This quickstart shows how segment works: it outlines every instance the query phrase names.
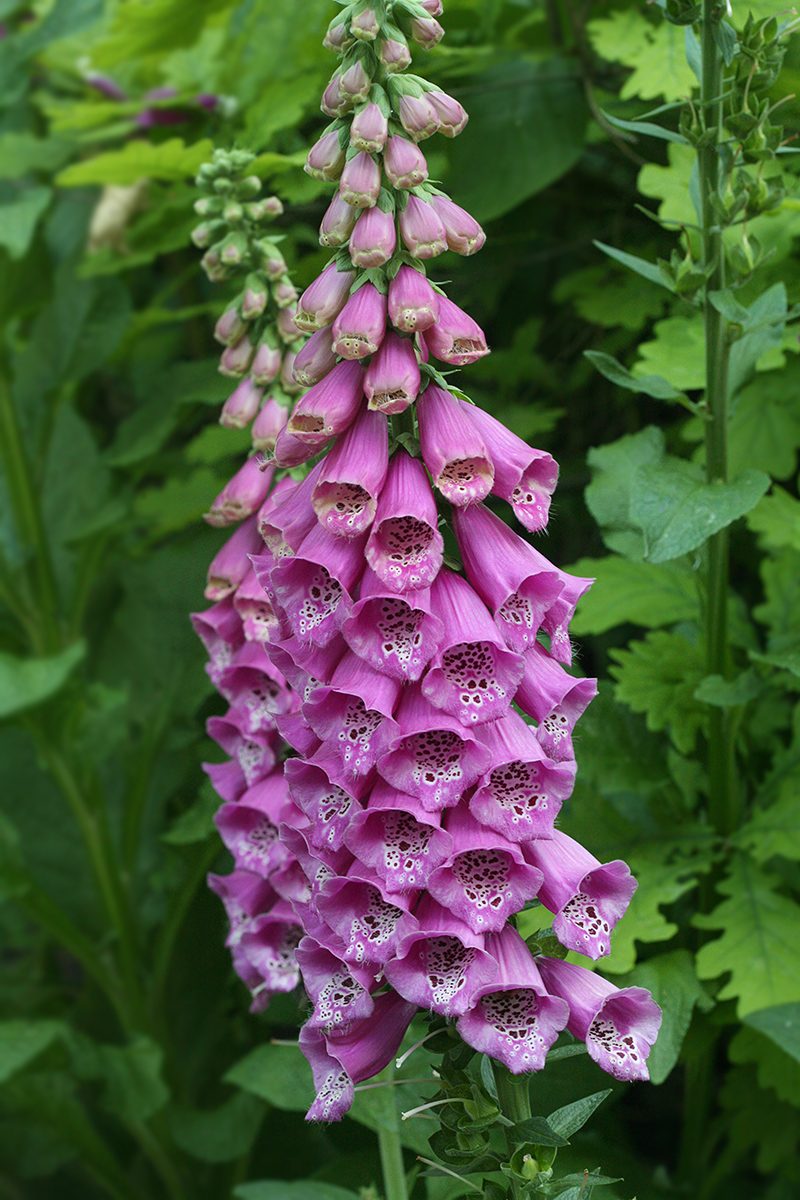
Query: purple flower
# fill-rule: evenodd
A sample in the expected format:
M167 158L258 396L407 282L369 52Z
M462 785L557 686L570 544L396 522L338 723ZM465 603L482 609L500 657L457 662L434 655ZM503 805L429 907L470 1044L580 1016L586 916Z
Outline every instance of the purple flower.
M426 887L431 873L451 856L453 843L451 835L441 828L441 814L427 812L418 799L399 791L380 779L370 793L366 808L354 814L344 835L345 843L358 860L375 872L382 881L388 893L401 892Z
M442 221L432 204L409 194L405 208L399 214L398 220L401 237L406 248L415 258L426 259L436 257L447 249L446 231Z
M339 178L345 161L345 154L340 143L338 130L333 129L323 134L309 151L304 169L309 175L320 180L333 181Z
M472 318L443 295L440 300L440 311L438 321L424 332L423 339L428 350L436 358L454 365L462 366L475 361L489 353L484 333Z
M391 901L385 893L381 879L367 868L356 862L346 878L332 878L323 883L316 901L319 913L344 943L344 957L347 962L384 964L395 955L399 941L419 926L411 910L419 894L415 891L391 894Z
M337 767L337 760L306 762L299 758L287 759L284 770L290 794L311 822L311 845L316 848L326 847L335 851L343 847L345 835L355 816L362 811L358 796L364 791L360 777L347 777Z
M291 486L282 491L279 501L268 511L262 510L259 517L259 531L271 557L262 560L257 557L254 561L258 574L266 579L275 561L298 551L305 537L316 527L317 521L311 502L312 494L322 468L321 462L299 482L289 481Z
M384 152L383 167L386 177L395 188L409 189L419 186L428 178L428 169L424 155L414 143L398 135L388 137Z
M461 132L468 122L468 116L462 105L447 93L433 90L428 92L426 97L439 118L439 131L449 137L455 137Z
M263 388L273 382L278 375L281 369L283 355L280 348L271 346L266 342L261 342L257 348L250 369L250 377L253 382Z
M402 412L413 403L417 396L421 385L421 376L418 359L411 339L401 337L390 330L386 334L377 352L368 365L364 380L364 389L369 408L390 415Z
M458 1019L457 1030L464 1040L478 1051L500 1060L514 1075L542 1069L547 1052L568 1022L570 1010L565 1000L548 994L544 981L524 941L508 924L501 933L486 938L486 949L498 963L498 979L478 990L474 1007Z
M246 640L264 643L279 635L281 624L280 620L257 579L255 572L251 568L234 594L233 602Z
M566 672L537 641L523 656L525 669L516 697L516 703L539 722L535 736L550 759L560 762L574 758L571 734L577 721L597 692L597 682L593 679L577 679Z
M396 241L396 227L393 213L384 211L377 206L361 211L350 239L349 250L352 263L362 268L378 267L389 261L395 249Z
M480 250L485 242L485 233L477 221L466 211L444 195L434 195L431 201L445 227L448 249L464 256L469 256Z
M339 88L342 95L349 100L351 105L365 100L369 92L372 82L370 76L365 69L363 61L359 59L340 75Z
M236 530L216 554L208 568L207 583L204 593L207 600L214 601L221 600L235 591L242 581L249 568L249 555L258 553L263 547L255 516L251 516L242 524Z
M404 264L390 283L388 297L388 308L389 318L396 329L408 333L423 332L438 320L440 309L440 295L436 292L423 274Z
M350 144L359 151L370 153L378 152L384 148L388 134L388 119L376 102L370 102L358 110L354 116L350 128Z
M366 283L351 295L333 322L333 348L336 353L349 360L357 360L376 353L385 335L387 319L387 299L372 283Z
M295 322L302 331L312 333L325 326L330 325L344 306L350 294L350 289L355 277L355 271L338 271L335 259L328 265L300 297Z
M237 387L224 403L219 420L220 424L227 428L241 429L246 427L253 419L258 411L264 388L258 387L252 377L247 376Z
M357 582L364 568L363 557L365 538L346 539L333 536L318 525L305 537L295 557L281 559L269 574L270 598L275 598L284 610L294 633L300 640L324 647L338 633L352 606L351 590Z
M604 1070L619 1079L627 1081L650 1079L646 1059L657 1037L662 1018L662 1012L648 991L640 987L618 988L592 971L564 961L543 956L536 961L549 992L567 1000L570 1014L567 1027L573 1035L585 1041L589 1055Z
M259 456L253 456L246 461L215 499L204 519L212 526L221 527L236 523L253 514L265 500L271 486L274 474L274 468L261 469L265 466Z
M385 36L380 40L379 49L379 61L388 73L393 74L403 70L411 64L411 55L406 41L398 29L390 36Z
M293 365L294 380L303 387L310 387L321 381L335 366L337 357L332 347L332 330L329 325L316 331L296 354Z
M331 533L344 537L354 537L368 530L375 516L377 499L387 475L388 463L388 431L386 417L364 408L326 456L311 500L321 524Z
M347 429L356 416L363 402L363 369L357 361L338 363L319 383L315 385L297 402L285 430L311 447L321 448L322 443Z
M376 672L363 660L348 649L334 672L330 686L316 688L302 706L302 712L309 725L334 755L339 758L348 776L366 776L397 733L397 726L391 718L401 689L398 682Z
M412 682L418 680L438 646L442 633L441 623L430 612L430 589L410 591L401 596L393 593L369 567L362 577L359 599L342 625L342 633L351 649L377 670L396 680Z
M408 93L400 95L397 106L400 122L404 130L416 141L422 140L434 134L440 127L440 120L439 115L428 94L417 96Z
M306 935L297 947L296 958L302 973L304 987L314 1006L314 1011L304 1027L308 1030L322 1030L328 1033L348 1030L353 1023L370 1016L374 1008L373 992L377 986L374 969L345 962L314 938Z
M322 246L326 247L335 248L346 244L354 228L358 215L358 209L344 199L338 191L332 199L320 224L319 241ZM335 262L329 265L335 269Z
M401 448L392 457L378 503L373 525L366 548L366 560L384 584L393 592L405 592L429 586L439 573L443 555L443 539L438 530L438 515L430 484L422 464Z
M377 203L381 185L381 173L379 164L373 156L364 151L360 151L347 161L343 169L339 185L339 194L342 199L357 209L372 207Z
M417 403L420 443L423 460L437 487L451 504L459 508L484 499L491 489L494 476L494 467L487 448L475 427L469 421L453 394L437 386L430 384L419 397Z

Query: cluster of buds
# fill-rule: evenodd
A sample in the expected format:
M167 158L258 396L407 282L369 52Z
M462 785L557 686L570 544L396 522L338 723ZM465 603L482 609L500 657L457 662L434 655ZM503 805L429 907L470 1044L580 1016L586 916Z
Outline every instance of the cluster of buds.
M297 294L278 245L280 238L266 236L263 226L284 211L278 196L257 197L262 187L258 176L245 174L254 157L250 152L216 150L212 162L201 166L195 183L204 194L194 205L202 221L192 232L193 243L205 251L201 264L211 281L235 281L240 290L216 322L215 337L224 347L218 368L224 376L240 381L222 409L220 423L231 428L244 428L253 422L253 445L260 450L272 450L293 398L304 389L293 377L294 357L306 339L294 322Z
M531 949L516 929L515 916L530 902L544 903L561 946L595 960L610 952L610 936L637 886L624 862L601 863L554 824L575 780L572 729L597 689L594 681L570 675L569 621L590 581L561 572L485 505L494 496L532 533L546 526L558 466L450 387L430 359L462 366L489 352L482 330L426 277L426 260L448 247L470 254L483 243L481 228L447 198L412 182L411 162L426 170L415 142L435 129L456 133L465 120L454 100L399 72L408 64L408 37L425 47L441 37L438 0L355 1L336 18L325 42L345 57L322 103L338 120L309 154L311 168L340 183L323 223L320 240L339 249L299 302L295 323L312 335L294 363L306 386L275 446L273 465L280 469L316 460L302 480L283 479L214 561L207 596L224 569L234 608L259 603L259 632L276 684L289 683L273 725L292 747L269 817L282 850L255 879L249 842L263 838L261 808L250 813L253 771L273 780L273 732L249 744L231 735L232 762L210 769L226 805L237 884L225 884L238 971L257 970L252 944L268 929L270 964L275 958L275 919L291 911L296 963L313 1009L299 1036L317 1087L310 1120L338 1120L352 1102L354 1085L388 1064L418 1009L452 1022L465 1043L519 1073L538 1070L562 1029L585 1041L591 1058L620 1080L647 1079L646 1058L661 1022L659 1009L643 988L618 988L588 969ZM462 562L445 562L441 526L450 525Z

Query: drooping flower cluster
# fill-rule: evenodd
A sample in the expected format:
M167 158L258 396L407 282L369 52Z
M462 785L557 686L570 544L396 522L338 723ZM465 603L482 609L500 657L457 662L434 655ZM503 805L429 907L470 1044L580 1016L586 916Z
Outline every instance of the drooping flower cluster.
M355 0L336 17L325 40L343 59L325 92L322 109L336 118L309 153L308 170L339 185L321 226L321 243L342 248L300 300L294 321L312 335L294 363L306 391L275 441L274 464L280 469L319 459L300 483L285 479L225 551L240 564L250 555L262 591L260 623L276 680L289 681L295 698L273 720L292 747L280 793L280 853L264 878L230 904L246 938L275 912L290 911L304 935L295 954L313 1010L300 1036L318 1088L310 1119L335 1120L348 1109L355 1084L388 1063L418 1007L451 1019L466 1042L518 1073L539 1069L561 1029L585 1040L591 1056L619 1079L647 1078L646 1058L661 1013L643 988L618 989L584 968L531 953L512 919L537 896L554 915L554 932L565 947L597 959L610 951L610 934L636 887L624 862L602 864L554 825L575 780L572 729L596 690L594 681L571 676L568 628L576 603L591 582L560 571L484 504L493 495L533 534L545 527L557 466L452 390L430 360L462 366L489 352L482 330L426 277L425 262L447 249L470 255L483 244L483 232L471 217L430 185L419 142L438 130L453 137L467 121L459 103L415 76L400 74L410 62L408 39L426 48L440 39L439 0ZM266 738L244 753L231 735L232 763L213 770L218 791L231 775L229 827L249 830L246 761L273 754ZM451 523L464 573L444 561L441 521ZM245 854L232 834L228 843L246 871Z

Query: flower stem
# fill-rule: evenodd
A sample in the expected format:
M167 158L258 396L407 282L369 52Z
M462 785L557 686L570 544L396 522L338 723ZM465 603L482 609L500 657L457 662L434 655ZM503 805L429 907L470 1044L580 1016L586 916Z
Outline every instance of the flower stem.
M390 1124L379 1123L377 1132L382 1170L385 1200L408 1200L407 1180L403 1158L402 1145L400 1138L400 1125L395 1093L390 1088L385 1094L384 1104L391 1107L392 1119ZM386 1080L391 1082L394 1075L394 1068L393 1064L383 1073Z
M492 1067L497 1089L500 1113L515 1124L530 1119L531 1115L530 1092L530 1078L528 1074L514 1075L500 1062L493 1060ZM511 1194L515 1200L526 1200L526 1193L520 1181L511 1177ZM505 1133L508 1155L512 1154L514 1148L506 1129Z

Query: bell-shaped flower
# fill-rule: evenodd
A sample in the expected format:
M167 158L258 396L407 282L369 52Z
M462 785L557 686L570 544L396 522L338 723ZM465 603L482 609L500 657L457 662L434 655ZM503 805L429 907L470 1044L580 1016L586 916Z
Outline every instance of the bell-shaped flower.
M462 105L449 94L435 90L431 90L425 95L439 119L439 131L447 137L455 137L463 130L468 121L468 115Z
M316 901L319 913L344 943L344 957L347 962L384 964L395 955L400 939L418 927L418 922L410 911L418 897L418 892L392 893L390 899L377 875L356 861L346 877L332 878L321 885Z
M242 429L249 425L257 413L263 393L263 388L257 385L251 376L246 376L224 403L219 420L223 427L235 429Z
M602 864L581 845L559 830L554 830L552 840L542 844L532 841L525 846L525 858L542 871L544 881L538 897L555 916L552 928L563 945L595 960L610 953L610 935L618 921L624 916L637 885L626 863L619 859Z
M237 869L250 871L266 879L284 862L290 853L280 840L279 827L289 801L287 785L281 773L274 772L248 789L236 803L223 804L215 815L214 820L224 844L232 855Z
M429 894L477 933L499 932L510 917L536 896L542 882L542 873L525 861L520 847L479 823L462 804L447 812L445 825L453 840L453 854L450 860L432 872L427 885Z
M422 694L418 685L406 688L395 716L398 732L387 752L378 760L378 771L383 778L399 790L419 798L427 811L433 812L456 805L463 794L485 771L489 761L489 752L459 721L431 705Z
M358 362L340 362L299 400L292 413L286 428L288 433L314 447L321 447L324 442L347 429L360 409L363 398L363 369Z
M311 1029L308 1023L300 1030L300 1048L312 1067L316 1097L307 1115L307 1120L326 1122L338 1120L349 1110L354 1098L354 1084L371 1077L385 1067L396 1054L416 1010L415 1006L390 991L376 998L373 1011L369 1016L353 1023L341 1034L326 1036L320 1029Z
M338 850L342 847L347 830L355 816L363 810L357 796L364 791L363 780L345 776L341 770L336 770L337 760L328 758L308 762L298 758L290 758L285 762L284 771L291 796L310 820L310 842L312 847Z
M285 901L280 901L269 911L254 918L241 936L240 949L261 977L262 985L252 988L253 999L252 1012L263 1011L272 995L291 992L300 984L300 973L296 958L296 949L304 933L290 905Z
M393 187L401 189L411 189L420 185L428 178L428 169L425 157L417 145L396 133L388 138L384 151L383 165L384 173Z
M477 593L493 612L498 628L510 649L522 652L535 644L537 633L561 595L568 577L557 569L482 504L453 513L453 524L467 577Z
M351 105L365 100L369 92L372 81L368 72L365 68L364 61L358 59L342 73L339 84L340 92L351 101Z
M249 554L255 554L264 549L257 523L257 517L253 515L243 522L215 555L208 569L207 582L204 594L209 601L218 601L233 593L242 582L249 569Z
M354 814L344 835L345 842L356 858L375 872L389 894L424 888L432 872L452 855L452 838L441 826L441 814L426 811L419 800L379 780L370 791L366 808Z
M435 485L453 506L460 508L484 499L493 487L494 466L484 441L451 392L431 384L418 396L417 409L422 457Z
M346 162L339 183L339 197L357 210L372 207L377 203L381 186L381 171L377 160L370 154L360 150Z
M345 153L340 143L339 130L333 129L323 134L311 148L308 154L304 168L307 174L317 179L327 181L338 180L345 162Z
M333 536L317 525L304 540L295 557L281 559L270 573L268 580L270 599L276 599L285 611L294 633L300 640L324 646L338 633L352 606L352 592L363 570L365 537L346 539Z
M368 563L388 589L401 593L429 586L438 576L443 556L443 539L438 529L438 515L429 480L421 463L400 447L393 455L378 502L373 525L365 551Z
M301 330L311 333L331 324L349 298L351 286L355 278L355 271L338 271L335 258L309 286L300 297L295 322Z
M204 518L211 526L222 527L237 523L255 512L261 505L269 492L274 476L274 468L266 467L260 456L251 456L241 467L214 500L208 513L204 514Z
M369 1016L374 1008L373 992L377 986L374 969L345 962L313 937L305 936L297 947L296 958L301 971L304 988L315 1007L305 1026L307 1030L322 1030L328 1033L347 1030L353 1023Z
M443 295L440 299L440 310L437 322L424 332L423 339L430 354L441 361L460 366L474 362L489 353L484 333L478 324L466 313Z
M385 211L377 205L361 211L350 238L349 251L352 262L362 269L382 266L392 257L396 246L396 227L393 213Z
M274 665L284 676L301 703L309 698L315 688L330 685L335 669L348 648L345 641L339 634L323 647L301 641L289 633L280 643L269 645L269 656Z
M231 775L235 780L238 770L245 786L237 791L226 795L220 790L223 799L238 800L244 791L255 784L272 770L277 760L277 738L274 730L245 731L241 727L242 722L236 720L236 714L229 711L225 716L209 718L205 725L208 736L219 744L224 751L231 756L233 768Z
M337 248L346 244L355 226L358 216L358 209L346 201L338 191L332 198L320 224L319 235L319 242L323 247L332 248ZM301 324L300 328L307 328Z
M388 313L390 321L398 330L408 333L422 332L430 327L438 319L441 298L424 275L407 265L402 265L390 283L388 295Z
M234 606L233 600L230 595L203 612L190 614L194 631L203 643L209 658L206 670L215 686L221 674L230 664L236 650L243 644L244 638L241 619Z
M444 35L444 30L440 23L430 16L422 17L413 16L409 22L411 35L414 41L423 48L427 50L432 49L441 39Z
M431 201L445 227L448 249L463 256L469 256L478 252L485 243L485 233L479 223L466 211L444 195L434 195Z
M597 680L573 677L537 642L523 655L524 673L514 701L538 722L536 737L549 758L558 762L571 760L574 756L571 734L577 721L597 692Z
M443 625L443 635L422 685L423 694L437 707L456 717L463 725L475 725L497 720L509 710L524 669L522 657L507 650L491 616L467 581L444 567L438 574L431 588L431 608Z
M349 360L361 359L376 352L385 336L387 320L387 300L372 283L366 283L351 295L333 323L333 347L336 353Z
M402 240L409 253L418 259L429 259L437 256L447 250L447 240L445 227L440 217L431 203L413 195L409 195L405 206L398 216L399 229Z
M490 762L469 801L470 810L482 824L502 834L511 841L524 842L532 838L552 838L554 822L563 802L574 790L575 762L554 763L546 757L533 729L513 710L500 720L480 727L476 733L490 753Z
M418 680L437 648L442 634L441 622L430 611L430 589L418 589L398 596L368 567L362 578L358 599L342 626L342 634L352 650L375 670L396 680L412 682Z
M354 776L365 776L372 768L398 731L392 716L400 691L398 682L376 672L352 651L348 651L335 669L330 686L316 689L302 707L304 717L317 735L341 761L346 772Z
M401 996L419 1006L450 1018L464 1015L473 1005L477 992L492 983L498 973L498 963L483 948L484 937L475 933L451 912L428 896L423 896L415 912L420 924L420 929L404 938L398 948L398 956L387 963L384 970L387 980Z
M400 122L406 133L416 141L420 141L434 134L440 127L440 117L427 92L417 96L406 93L401 94L397 102L397 109Z
M388 135L388 119L376 102L368 102L354 114L350 128L350 144L358 150L369 153L376 153L383 149Z
M280 372L282 363L282 351L280 347L273 346L267 341L261 341L257 347L250 370L250 377L252 382L264 388L274 381Z
M290 703L286 680L268 659L261 644L256 641L248 641L240 650L232 663L220 677L218 689L231 706L230 718L235 719L244 733L253 735L274 728L274 715L289 710Z
M261 975L241 948L242 938L254 919L274 906L277 899L274 889L264 880L248 871L236 870L226 876L211 874L207 876L208 887L222 900L231 927L225 943L231 951L235 971L252 992L261 987L264 981Z
M330 325L316 331L300 349L295 356L293 364L293 375L295 382L303 387L310 387L320 382L336 365L337 357L332 347L332 331Z
M618 988L594 972L562 960L542 956L536 961L549 993L563 997L568 1004L570 1016L567 1027L574 1036L585 1041L589 1055L602 1069L618 1079L626 1081L647 1080L649 1076L646 1059L657 1037L662 1018L661 1010L646 989L639 987Z
M285 469L290 469L301 465L307 462L325 449L332 439L328 437L321 441L316 441L304 436L299 436L289 431L287 423L276 437L272 460L275 466Z
M331 533L341 537L352 538L368 530L374 519L379 495L388 471L388 430L386 417L365 407L325 457L312 497L312 502L320 523Z
M370 409L380 411L388 415L402 412L417 398L422 378L413 342L410 338L403 338L390 330L386 335L378 351L373 357L367 368L364 380L364 389Z
M513 1075L542 1069L548 1051L567 1024L570 1008L563 999L549 994L544 981L525 942L511 926L507 925L501 933L486 937L486 949L498 963L497 980L478 990L474 1007L458 1019L456 1028L461 1037L476 1050L502 1062Z
M267 397L254 420L251 431L252 442L254 449L264 452L274 452L277 437L285 426L289 415L287 408L281 404L273 397Z
M341 71L337 71L332 77L324 90L320 105L321 111L332 118L344 116L352 105L350 97L344 95L341 89Z
M322 468L319 462L300 482L291 481L291 486L282 490L276 504L269 511L263 510L259 517L259 532L268 550L275 560L295 554L304 539L316 525L316 516L312 503L312 494ZM259 578L270 570L272 563L259 564Z

